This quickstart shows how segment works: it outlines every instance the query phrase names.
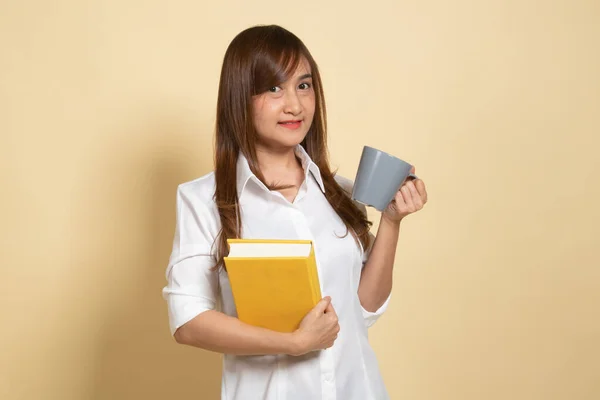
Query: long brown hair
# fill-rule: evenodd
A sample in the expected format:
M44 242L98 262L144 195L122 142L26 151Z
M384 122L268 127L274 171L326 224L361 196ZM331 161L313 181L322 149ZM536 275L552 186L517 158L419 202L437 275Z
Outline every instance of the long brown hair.
M325 189L325 195L328 201L357 241L366 249L370 246L369 230L371 223L334 179L335 173L331 171L328 160L326 130L326 109L321 79L317 65L304 43L292 33L277 25L251 27L238 34L229 45L225 54L221 72L217 104L215 147L215 173L216 185L215 200L220 216L221 230L215 242L218 247L216 269L224 265L223 259L228 253L227 239L240 238L242 228L236 183L236 166L240 151L247 159L251 170L271 191L283 188L267 183L258 166L255 144L257 137L252 118L252 97L284 82L294 73L300 62L305 58L310 66L315 94L315 111L313 121L305 138L301 144L320 171Z

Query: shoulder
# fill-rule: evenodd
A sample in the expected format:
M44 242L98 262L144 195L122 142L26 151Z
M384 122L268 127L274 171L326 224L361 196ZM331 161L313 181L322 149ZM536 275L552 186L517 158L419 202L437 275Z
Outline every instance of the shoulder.
M181 196L186 198L200 201L204 203L208 201L213 201L213 199L216 187L216 183L214 171L190 181L179 184L177 191L178 197Z
M335 174L334 178L337 183L346 193L349 197L351 197L353 189L354 183L354 181L345 177ZM366 215L367 211L366 206L358 202L353 200L354 203L362 213Z
M193 180L179 184L177 188L176 204L177 236L179 245L194 248L207 244L212 243L218 234L220 227L220 219L214 198L215 186L215 180L214 173L212 172L203 176Z
M177 187L177 205L178 209L188 209L200 214L218 215L217 209L214 197L216 187L216 183L214 171L190 181L182 183Z
M352 180L342 176L336 174L334 177L335 180L345 192L349 195L351 195L353 189L354 183Z

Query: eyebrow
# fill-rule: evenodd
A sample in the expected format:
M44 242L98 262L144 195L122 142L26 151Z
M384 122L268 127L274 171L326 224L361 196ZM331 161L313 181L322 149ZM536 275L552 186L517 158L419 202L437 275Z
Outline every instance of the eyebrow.
M312 74L310 73L306 73L308 74L305 74L299 77L298 80L299 81L309 78L312 78Z

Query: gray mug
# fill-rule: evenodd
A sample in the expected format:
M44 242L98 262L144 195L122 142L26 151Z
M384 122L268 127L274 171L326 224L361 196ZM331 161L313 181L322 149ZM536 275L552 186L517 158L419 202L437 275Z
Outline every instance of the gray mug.
M381 212L385 210L407 178L417 178L417 176L410 173L412 165L396 157L384 152L368 146L364 146L354 184L351 198L365 205L373 207Z

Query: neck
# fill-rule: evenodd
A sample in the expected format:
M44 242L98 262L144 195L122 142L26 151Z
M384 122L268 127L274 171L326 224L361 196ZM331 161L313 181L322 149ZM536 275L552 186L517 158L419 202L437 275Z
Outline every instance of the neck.
M294 148L277 149L279 150L262 148L257 146L256 151L259 167L263 174L275 173L283 171L296 171L300 165L299 161L296 157Z

